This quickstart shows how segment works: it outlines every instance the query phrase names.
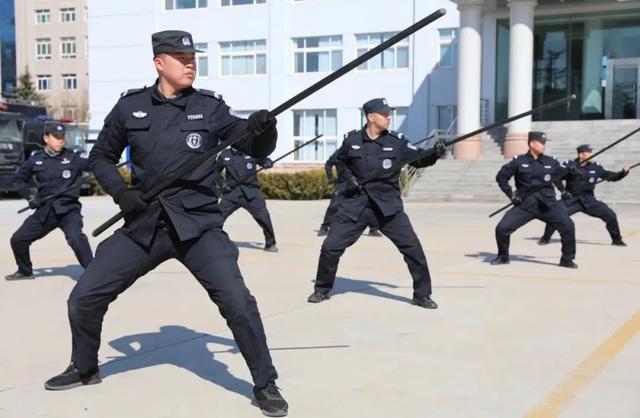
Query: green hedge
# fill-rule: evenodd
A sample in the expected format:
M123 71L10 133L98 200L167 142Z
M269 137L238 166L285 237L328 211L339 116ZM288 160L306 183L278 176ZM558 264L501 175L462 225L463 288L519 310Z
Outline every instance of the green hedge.
M333 191L333 185L328 182L324 169L311 170L292 173L258 173L262 194L266 199L299 200L313 200L329 198Z
M94 177L89 183L90 187L90 195L104 195L106 194L98 182ZM130 184L131 173L129 169L125 167L118 168L121 175L127 184Z

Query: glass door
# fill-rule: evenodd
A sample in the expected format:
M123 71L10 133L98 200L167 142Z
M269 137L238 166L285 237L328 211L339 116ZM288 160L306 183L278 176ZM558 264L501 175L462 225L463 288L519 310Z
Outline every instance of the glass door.
M607 66L607 79L605 97L606 102L605 115L607 119L631 119L640 118L640 108L639 104L640 88L640 58L630 58L626 59L610 59Z

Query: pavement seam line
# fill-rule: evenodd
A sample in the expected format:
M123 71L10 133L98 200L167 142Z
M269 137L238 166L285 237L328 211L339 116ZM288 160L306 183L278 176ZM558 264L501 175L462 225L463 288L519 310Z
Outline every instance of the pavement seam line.
M538 404L523 417L525 418L554 418L558 417L579 392L593 380L640 331L640 309L626 322L610 336L578 366Z

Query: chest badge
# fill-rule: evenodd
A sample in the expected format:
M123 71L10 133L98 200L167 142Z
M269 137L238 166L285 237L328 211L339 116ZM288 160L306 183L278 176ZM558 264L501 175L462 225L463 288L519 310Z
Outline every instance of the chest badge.
M188 116L187 114L187 119L190 120L199 120L203 119L203 114L189 114Z
M382 162L382 166L384 169L388 169L392 167L392 161L389 159L384 159Z
M43 163L43 161L39 160L37 161L35 161L35 165L42 165Z
M66 157L65 157L61 160L61 164L70 164L71 161Z
M547 182L551 180L551 175L549 174L545 174L544 179L544 181L548 181Z
M135 111L137 112L133 112L132 114L135 118L140 119L145 118L147 115L148 114L142 111Z
M588 181L589 181L589 183L593 184L595 181L595 177L590 177Z
M251 162L247 162L246 164L246 168L249 170L252 170L254 166L253 165Z
M360 146L358 145L351 145L352 149L358 150L359 148L360 150Z
M198 133L190 133L186 138L186 144L192 149L197 149L201 147L202 143L202 138L200 134Z
M71 171L69 170L63 170L62 173L62 178L67 179L69 179L71 176Z

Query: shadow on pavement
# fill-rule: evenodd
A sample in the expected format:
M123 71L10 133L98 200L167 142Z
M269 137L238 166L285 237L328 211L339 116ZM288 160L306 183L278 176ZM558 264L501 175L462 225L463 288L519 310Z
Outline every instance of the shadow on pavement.
M330 293L331 297L338 295L348 293L361 293L407 303L412 303L412 298L405 297L386 292L377 287L385 287L391 289L398 289L403 287L392 284L380 282L375 282L363 280L359 280L342 277L337 277L334 288Z
M512 261L519 261L538 264L547 265L557 266L557 263L543 261L535 259L535 257L526 255L512 255L508 258ZM489 263L496 257L496 253L488 252L479 252L477 253L469 254L465 254L465 257L476 258L481 258L483 263ZM558 261L560 258L560 254L558 254Z
M607 243L599 241L582 240L576 239L576 243L579 244L593 245L602 246L610 246L610 243ZM548 245L551 244L560 244L561 242L559 238L551 238ZM540 237L526 237L525 240L538 241Z
M212 343L228 346L228 350L215 352L234 353L239 352L235 343L232 339L197 332L183 326L173 325L161 326L159 332L142 333L126 336L110 341L109 345L124 355L116 357L106 363L100 365L101 374L104 378L129 371L166 364L173 365L190 372L203 379L245 397L250 398L252 393L253 384L232 375L228 370L228 366L214 358L214 353L207 348L207 344Z
M56 267L34 268L33 270L36 280L42 278L58 276L66 276L75 281L77 281L84 272L84 268L78 264L77 264L60 267Z

